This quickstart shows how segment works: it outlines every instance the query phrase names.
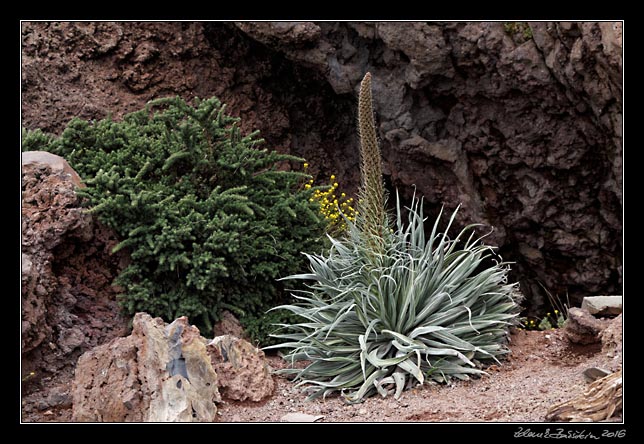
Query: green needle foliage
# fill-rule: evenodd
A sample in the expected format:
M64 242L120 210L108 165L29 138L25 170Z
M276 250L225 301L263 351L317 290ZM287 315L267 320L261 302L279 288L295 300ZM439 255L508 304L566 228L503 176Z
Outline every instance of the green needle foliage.
M82 178L88 187L79 191L100 221L116 230L122 240L113 250L129 249L132 262L115 281L126 289L121 301L128 314L142 311L171 320L184 314L208 333L224 307L239 315L256 318L268 308L282 302L282 284L275 279L301 269L305 260L299 251L321 247L325 224L318 215L317 203L308 202L313 192L300 186L309 175L281 168L285 162L302 163L302 159L261 148L257 132L244 136L240 132L237 119L226 115L225 108L216 98L196 102L194 108L177 97L150 102L143 110L127 115L119 123L108 118L95 123L74 119L59 138L49 137L38 131L25 134L22 148L46 150L65 157Z
M358 402L375 393L399 397L404 389L429 380L443 382L453 378L463 379L483 373L482 366L486 361L495 361L508 351L505 345L508 325L516 322L518 308L512 296L517 285L507 283L508 264L496 262L493 249L474 237L473 225L466 227L453 239L438 231L439 214L427 239L425 232L422 200L413 197L407 224L403 224L399 200L395 225L384 210L385 197L379 165L380 155L375 136L370 98L365 96L369 90L370 74L362 82L360 102L360 126L363 184L357 223L348 222L350 229L346 239L331 239L331 248L326 255L307 254L311 273L291 275L287 279L308 281L308 289L295 292L296 303L279 307L300 316L301 322L281 325L283 330L274 336L285 342L268 348L286 348L289 352L283 357L289 361L308 361L307 367L283 369L282 373L291 375L313 398L340 391L348 402ZM451 216L445 233L449 231L457 212Z

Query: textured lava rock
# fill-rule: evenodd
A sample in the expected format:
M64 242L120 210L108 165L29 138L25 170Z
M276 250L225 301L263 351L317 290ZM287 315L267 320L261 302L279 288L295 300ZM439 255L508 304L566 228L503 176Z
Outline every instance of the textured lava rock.
M608 321L608 324L604 330L600 333L600 337L602 344L602 351L607 357L612 358L611 364L609 367L611 371L616 371L622 367L623 337L623 333L622 314Z
M579 308L573 307L568 310L568 317L564 327L564 331L570 342L583 345L597 343L601 342L600 334L607 325L607 322L596 318L591 315L586 311Z
M216 417L216 402L220 401L216 374L211 365L204 341L196 327L189 325L186 317L182 317L167 326L160 317L154 319L145 313L137 313L134 318L132 335L124 338L117 338L82 355L78 362L72 387L73 407L72 419L76 421L121 422L213 422Z
M263 351L258 349L248 342L230 335L215 337L208 345L208 351L211 357L211 362L217 373L222 394L225 398L242 401L248 400L253 401L260 401L273 393L274 383Z
M22 338L22 376L32 373L23 389L25 394L37 387L38 381L47 375L57 376L70 372L80 353L124 333L128 322L120 315L115 290L110 283L124 264L125 256L109 254L117 241L114 233L99 224L82 208L74 188L82 185L78 176L62 158L47 153L27 152L23 154L22 173Z
M260 129L270 146L308 158L312 172L326 177L334 172L345 190L354 194L359 183L355 105L358 83L366 71L372 72L374 98L388 186L398 188L405 200L415 191L425 196L428 215L435 216L442 204L450 211L462 202L457 223L483 222L482 232L494 227L488 241L499 246L504 259L515 261L515 276L534 308L545 302L542 285L555 295L568 294L574 306L587 294L621 294L622 210L622 59L622 29L620 23L530 23L520 36L503 22L394 22L122 23L24 22L22 62L23 122L27 127L59 132L72 116L96 119L110 112L116 117L139 108L151 98L178 94L185 98L216 95L227 104L229 111L242 117L243 130Z
M80 177L71 167L66 160L59 156L45 151L28 151L22 153L22 166L23 170L29 170L33 168L37 168L44 165L49 167L50 174L55 175L61 178L68 178L75 187L84 187Z
M220 320L214 324L213 328L214 336L232 335L238 338L244 339L248 339L246 334L238 319L230 312L228 310L224 310L221 314Z

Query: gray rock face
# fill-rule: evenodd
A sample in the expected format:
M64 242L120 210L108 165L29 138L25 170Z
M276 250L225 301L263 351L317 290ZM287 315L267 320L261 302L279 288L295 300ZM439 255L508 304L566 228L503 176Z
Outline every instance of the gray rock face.
M603 316L618 315L622 313L622 296L593 296L591 297L585 297L582 302L581 308L584 309L594 316Z
M546 300L542 284L554 295L569 295L574 306L587 294L617 294L621 292L622 212L622 59L621 23L527 23L517 35L517 27L501 22L318 22L247 22L243 23L23 23L23 115L26 126L59 132L72 115L100 119L110 110L117 117L141 107L150 98L177 93L186 99L216 95L228 104L228 110L242 117L243 130L260 129L269 146L306 158L321 179L335 173L343 190L353 194L359 185L358 139L355 127L355 101L360 80L366 71L372 72L374 100L387 182L407 200L415 190L425 197L428 216L435 216L442 204L449 210L463 203L456 224L483 222L482 231L495 227L488 241L499 246L504 259L514 261L515 277L522 282L522 291L536 308Z
M154 319L144 313L139 313L134 317L132 335L122 338L117 338L82 355L77 364L72 390L74 421L129 422L149 421L154 422L213 422L216 417L216 402L220 401L217 376L210 362L205 343L197 328L188 324L187 318L182 317L167 325L159 318Z

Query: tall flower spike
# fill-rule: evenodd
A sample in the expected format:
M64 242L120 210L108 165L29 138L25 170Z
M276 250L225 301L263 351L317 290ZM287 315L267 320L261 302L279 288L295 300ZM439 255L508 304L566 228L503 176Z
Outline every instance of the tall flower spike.
M386 196L383 182L380 150L377 139L374 118L371 89L371 73L366 73L360 85L359 102L359 129L361 165L361 188L359 194L358 211L360 216L358 226L368 242L378 254L382 252L383 238L389 227L385 206Z

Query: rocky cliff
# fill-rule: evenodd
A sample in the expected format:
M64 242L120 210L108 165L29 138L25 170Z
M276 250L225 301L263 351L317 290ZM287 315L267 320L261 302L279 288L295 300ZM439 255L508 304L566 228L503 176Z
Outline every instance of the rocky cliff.
M483 222L482 232L495 227L488 241L499 246L504 259L515 261L514 274L535 308L544 301L544 287L553 294L569 294L572 300L589 293L621 294L622 220L622 23L423 22L373 23L330 22L156 23L37 23L22 23L23 126L58 133L73 116L92 119L134 111L150 99L162 96L203 97L215 95L228 104L228 111L242 117L245 130L260 129L269 146L307 158L314 173L335 174L347 191L354 192L359 182L355 106L358 83L367 70L373 74L374 96L387 183L408 199L415 190L426 198L428 215L434 216L443 204L450 211L462 202L458 223Z
M115 233L98 222L83 209L75 188L83 186L78 175L64 159L46 152L25 152L22 159L21 264L21 346L21 360L22 392L24 396L35 395L22 402L28 414L35 406L39 411L71 403L63 383L71 381L76 361L83 352L126 333L129 320L120 314L120 308L117 302L117 288L112 287L112 280L128 263L129 257L123 253L111 254L111 250L118 242ZM47 387L46 392L38 394L43 387Z

